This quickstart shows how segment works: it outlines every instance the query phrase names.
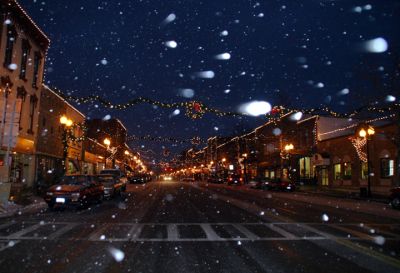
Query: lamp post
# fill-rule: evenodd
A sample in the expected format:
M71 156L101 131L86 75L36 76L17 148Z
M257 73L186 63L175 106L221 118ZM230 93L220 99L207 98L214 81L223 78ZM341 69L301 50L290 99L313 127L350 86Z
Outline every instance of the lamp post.
M69 119L64 115L62 116L61 116L59 121L62 126L63 132L62 136L63 152L63 174L65 174L67 169L66 168L67 159L68 155L68 150L69 146L68 141L69 128L73 125L73 121L70 119Z
M247 158L248 154L247 153L243 153L245 154L242 154L243 158L244 172L244 182L246 185L247 181Z
M288 165L288 179L290 175L289 171L291 168L290 152L294 149L294 146L291 142L290 144L286 144L284 148L285 152L287 153Z
M371 139L372 135L376 134L375 133L375 131L373 127L371 126L367 126L366 128L362 128L358 131L358 135L366 140L366 146L367 166L367 171L368 175L367 180L367 196L370 197L372 196L371 189L371 181L370 168L369 149L369 142Z
M110 149L111 141L109 138L105 138L103 141L103 142L106 146L107 147L107 151L111 150ZM107 158L108 158L106 154L105 159L105 167L103 168L107 168Z

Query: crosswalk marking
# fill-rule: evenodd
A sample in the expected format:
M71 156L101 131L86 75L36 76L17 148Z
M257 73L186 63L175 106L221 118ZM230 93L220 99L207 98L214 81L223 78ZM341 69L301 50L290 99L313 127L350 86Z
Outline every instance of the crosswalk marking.
M19 238L26 234L35 230L39 228L45 224L39 223L23 229L8 236L6 237L11 239L14 238Z
M330 232L318 230L318 226L322 223L307 224L303 223L208 223L104 223L98 226L87 236L77 238L71 230L75 229L79 230L79 227L88 228L89 223L61 222L44 223L24 222L31 225L27 227L22 227L18 230L4 236L0 236L0 240L32 240L62 240L117 241L138 241L143 242L147 241L151 242L174 241L236 241L240 240L245 241L300 240L333 240L340 239L373 241L374 237L366 231L365 233L357 229L357 225L341 224L339 223L322 225L331 227L334 230ZM180 234L179 226L192 226L192 228L200 228L203 233L207 237L202 237L197 233L191 238ZM247 227L252 226L253 224L256 229L260 225L264 226L276 234L262 237L257 235ZM153 227L157 226L166 232L166 238L158 238L159 235L142 233L144 227ZM298 231L294 228L299 228L300 233L306 230L315 234L309 237L305 237L299 236ZM335 231L344 231L352 235L345 238L332 234ZM400 241L400 235L392 233L386 240ZM28 234L41 228L41 236L30 236ZM229 235L223 238L216 232L221 229ZM3 229L12 225L8 223L0 225ZM56 230L47 229L48 225L53 225ZM114 228L118 231L106 237ZM235 230L242 234L237 237ZM69 236L62 236L67 233ZM390 225L395 227L400 225ZM12 224L21 224L13 222Z
M55 239L60 236L71 230L77 226L79 225L76 223L68 223L70 224L66 224L65 226L53 233L49 236L48 237L49 240L51 240Z
M212 241L216 240L220 240L223 238L220 238L217 234L212 228L210 224L207 224L205 223L200 225L201 227L204 231L206 235L208 240Z
M167 228L168 240L173 241L177 240L178 238L178 232L177 225L175 224L171 224L167 225Z

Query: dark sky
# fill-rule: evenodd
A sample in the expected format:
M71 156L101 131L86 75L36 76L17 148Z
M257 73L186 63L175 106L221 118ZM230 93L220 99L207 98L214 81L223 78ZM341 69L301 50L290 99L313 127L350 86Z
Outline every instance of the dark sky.
M400 36L400 1L383 0L267 1L231 0L183 1L164 0L132 1L60 0L45 1L36 0L19 0L20 4L51 39L51 47L48 53L46 81L50 86L58 88L67 93L79 96L98 94L114 102L123 102L136 97L142 96L166 102L198 100L210 106L229 111L236 111L239 104L255 100L263 100L275 105L279 104L307 108L326 104L339 111L345 111L373 100L384 100L387 95L399 97L393 89L394 65L399 56ZM126 125L130 134L189 138L195 136L232 135L241 130L251 129L265 122L266 117L248 118L219 117L209 114L198 120L192 120L185 116L182 108L180 115L171 115L175 109L156 109L148 105L142 105L123 111L110 111L94 104L77 106L90 118L109 116L120 118ZM154 150L156 158L160 159L163 145L175 152L181 150L183 146L173 147L168 143L134 142L131 146L147 150ZM381 53L366 52L365 41L381 37L388 43L388 49ZM209 70L215 72L215 77L211 79L194 78L192 73ZM185 88L194 89L194 98L184 98L179 90ZM216 60L215 55L230 52L231 60ZM165 41L177 41L177 48L170 48L165 45ZM164 20L172 13L177 18L166 25Z

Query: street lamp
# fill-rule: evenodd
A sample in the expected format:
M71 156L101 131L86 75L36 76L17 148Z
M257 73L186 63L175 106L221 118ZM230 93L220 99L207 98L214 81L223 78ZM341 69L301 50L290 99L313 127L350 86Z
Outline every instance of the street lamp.
M291 169L291 161L290 154L291 156L290 152L294 149L294 145L291 143L285 145L284 149L286 153L286 158L288 161L288 177L290 177L290 173L289 172Z
M63 152L63 172L65 175L66 171L66 164L68 153L68 149L69 147L68 142L69 126L70 128L73 124L73 120L69 119L64 115L60 117L59 121L62 126L63 132L62 136Z
M243 153L245 154L242 154L243 158L244 172L244 182L246 185L247 181L247 158L248 154L247 153Z
M361 128L358 132L358 135L366 140L366 145L367 165L367 171L368 175L367 180L368 185L367 191L367 196L370 197L371 197L372 193L371 192L371 181L370 168L369 149L369 142L371 139L372 135L376 134L375 133L375 131L373 127L371 126L369 126L365 128Z
M110 139L106 138L105 138L103 142L108 148L110 148L108 147L112 144L111 143Z

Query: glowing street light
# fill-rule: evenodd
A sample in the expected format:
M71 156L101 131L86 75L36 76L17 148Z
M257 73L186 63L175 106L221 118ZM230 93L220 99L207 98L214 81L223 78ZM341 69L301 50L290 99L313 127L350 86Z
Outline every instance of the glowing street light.
M109 147L111 144L111 143L110 139L106 138L105 138L103 142L105 145Z
M367 189L367 193L368 197L371 197L371 178L370 172L369 145L369 141L371 140L371 136L375 134L375 131L373 127L371 126L366 126L368 127L363 127L358 131L358 135L366 140L366 146L367 162L368 184L367 183L368 188Z

